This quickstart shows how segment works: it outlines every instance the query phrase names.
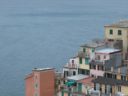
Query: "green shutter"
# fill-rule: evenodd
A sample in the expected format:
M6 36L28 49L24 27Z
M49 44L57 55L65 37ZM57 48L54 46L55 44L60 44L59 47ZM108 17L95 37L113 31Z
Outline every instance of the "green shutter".
M122 34L121 30L118 30L118 35L122 35Z
M82 64L82 57L79 58L79 63Z
M85 64L89 64L89 58L85 58Z
M86 52L86 48L83 48L83 52Z
M81 92L82 90L82 83L78 83L78 91Z
M92 48L92 52L94 52L94 48Z
M111 28L109 32L110 32L110 36L111 35L113 34L113 30Z
M64 91L62 91L62 95L60 96L64 96Z

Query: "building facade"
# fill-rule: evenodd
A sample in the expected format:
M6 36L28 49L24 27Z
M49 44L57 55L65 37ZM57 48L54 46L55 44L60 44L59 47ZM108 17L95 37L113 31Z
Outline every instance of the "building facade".
M65 79L67 76L71 76L79 74L78 73L78 66L79 68L78 63L78 58L76 57L72 57L74 58L70 58L68 63L65 65L64 65L63 69L63 73Z
M101 49L105 47L106 47L106 42L103 40L94 40L96 41L92 41L89 43L84 44L80 46L80 49L78 53L77 57L79 61L79 66L78 73L81 74L89 75L90 74L90 70L89 66L91 66L89 64L91 63L89 62L95 59L95 51L99 49Z
M105 39L109 41L109 42L118 41L117 45L119 45L117 46L123 50L123 56L124 58L122 59L128 59L128 22L126 19L125 21L121 21L116 23L107 25L103 28L105 28Z
M92 60L90 63L90 76L94 77L103 76L104 76L105 71L110 70L113 65L113 68L115 68L119 66L121 66L122 62L122 57L121 50L112 48L105 48L100 50L99 50L95 52L95 60Z
M26 96L54 96L55 92L55 74L54 69L50 68L37 68L33 70L31 74L27 75L25 79L25 83L26 87L25 85L26 89L25 87L26 92Z

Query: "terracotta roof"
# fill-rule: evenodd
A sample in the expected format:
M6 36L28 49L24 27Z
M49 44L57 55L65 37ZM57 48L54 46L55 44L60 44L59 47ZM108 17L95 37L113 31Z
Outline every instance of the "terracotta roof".
M91 85L93 88L93 84L94 85L92 81L94 78L92 77L90 77L77 81L85 85Z
M34 68L33 71L42 71L53 70L55 68Z

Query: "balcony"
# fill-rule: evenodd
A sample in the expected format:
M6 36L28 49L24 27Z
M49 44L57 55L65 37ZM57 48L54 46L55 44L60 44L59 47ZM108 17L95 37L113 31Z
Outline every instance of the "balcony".
M93 60L89 63L92 65L104 65L105 63L105 61L95 60Z
M78 64L74 63L67 63L64 67L64 68L73 69L77 69L78 68Z
M68 96L85 96L86 94L80 91L79 92L77 86L72 86L70 87L64 86L62 90L63 93L68 94Z

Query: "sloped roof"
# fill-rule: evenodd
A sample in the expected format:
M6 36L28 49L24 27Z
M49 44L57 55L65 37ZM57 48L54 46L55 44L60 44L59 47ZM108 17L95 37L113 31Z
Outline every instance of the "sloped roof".
M118 80L111 78L99 77L94 80L92 81L95 83L97 83L109 85L119 85L128 86L128 81L120 80Z
M76 81L84 79L88 77L89 77L89 76L81 74L77 74L79 75L71 76L67 77L68 80L72 80Z
M77 81L85 85L91 85L93 88L93 84L94 85L92 81L94 78L92 77L90 77Z
M113 48L103 48L105 49L97 50L96 53L98 53L109 54L117 52L120 52L121 50Z
M115 27L124 28L128 28L128 20L124 20L111 24L105 25L105 27Z

